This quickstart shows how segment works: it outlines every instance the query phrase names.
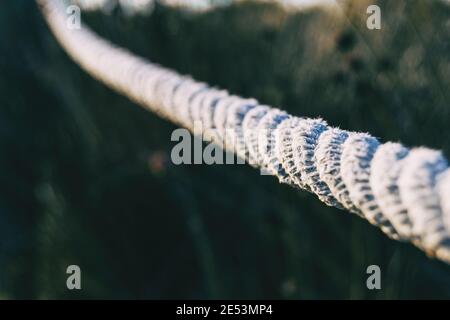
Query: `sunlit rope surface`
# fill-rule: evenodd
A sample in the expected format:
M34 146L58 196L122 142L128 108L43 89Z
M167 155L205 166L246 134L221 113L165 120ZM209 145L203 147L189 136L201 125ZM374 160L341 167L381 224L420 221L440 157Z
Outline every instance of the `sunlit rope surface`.
M79 6L84 10L102 10L105 12L109 12L117 6L120 6L123 11L127 14L145 14L151 12L156 2L169 6L179 8L193 12L205 12L212 9L222 7L246 0L72 0L73 3ZM252 0L256 2L267 3L275 3L288 9L295 9L299 10L317 6L333 6L338 9L339 5L335 2L341 0Z
M345 209L359 215L378 227L391 238L411 242L429 254L450 263L450 171L447 161L440 152L422 147L409 149L398 143L381 143L369 134L346 131L328 126L324 120L295 117L281 110L261 105L255 99L245 99L207 85L152 63L110 43L96 35L85 26L73 30L67 27L66 3L61 0L38 0L44 16L56 38L74 60L93 76L148 109L173 122L192 130L197 122L201 123L204 129L215 131L211 139L229 151L234 152L255 167L262 168L274 175L283 183L313 192L327 205Z

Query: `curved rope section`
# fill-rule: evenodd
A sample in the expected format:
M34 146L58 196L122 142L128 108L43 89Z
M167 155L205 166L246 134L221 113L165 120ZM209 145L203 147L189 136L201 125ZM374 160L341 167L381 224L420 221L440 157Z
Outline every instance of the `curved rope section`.
M323 119L311 119L292 116L281 110L262 105L253 99L244 99L181 75L138 57L123 49L113 45L97 36L85 26L78 30L67 29L64 0L38 0L45 18L58 41L75 61L94 77L148 109L173 122L194 131L194 123L200 122L204 130L213 132L208 138L244 159L253 166L264 169L282 182L314 193L327 205L345 209L359 215L378 227L391 238L403 241L410 241L430 255L450 263L450 171L447 161L439 151L422 148L408 149L400 144L388 142L383 144L369 134L352 132L330 127Z

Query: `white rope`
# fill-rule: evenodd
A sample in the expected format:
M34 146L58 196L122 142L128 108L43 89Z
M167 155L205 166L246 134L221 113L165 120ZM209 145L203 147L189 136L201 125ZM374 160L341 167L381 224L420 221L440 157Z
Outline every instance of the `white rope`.
M412 242L429 254L450 263L450 171L446 160L439 151L422 148L408 149L397 143L380 144L378 140L365 133L356 133L330 127L321 119L311 119L292 116L281 110L261 105L254 99L243 99L176 73L138 57L103 40L84 26L79 30L67 29L64 0L39 0L43 13L53 33L71 57L93 76L143 106L169 120L193 131L195 122L201 122L205 130L215 130L211 139L256 167L262 168L279 178L280 182L313 192L327 205L344 208L363 217L394 239Z
M157 2L167 6L183 9L187 11L200 13L231 5L235 3L244 2L249 0L72 0L74 4L80 6L83 10L87 11L102 10L106 12L113 10L116 6L120 6L125 13L131 15L140 13L143 14L149 13ZM301 10L313 7L331 7L336 8L339 6L336 2L337 0L253 0L254 2L267 3L275 3L288 10Z

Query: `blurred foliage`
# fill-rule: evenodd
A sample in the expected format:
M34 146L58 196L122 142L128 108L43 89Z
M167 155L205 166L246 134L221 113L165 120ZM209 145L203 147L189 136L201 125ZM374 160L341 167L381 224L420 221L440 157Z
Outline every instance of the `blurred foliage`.
M68 58L50 34L33 0L0 1L0 298L250 298L325 299L450 298L450 267L432 259L411 245L390 240L362 219L322 204L313 195L287 187L247 166L172 165L169 160L173 125L142 109L91 78ZM450 48L449 6L437 1L386 1L375 1L382 9L382 29L370 31L365 26L367 1L340 2L343 14L316 9L298 12L287 12L273 4L242 3L201 14L193 14L157 5L150 16L127 17L117 10L108 15L97 13L83 14L84 21L104 37L158 63L238 94L257 98L263 103L283 108L296 115L322 117L331 124L345 129L367 131L384 140L401 141L410 146L423 145L440 149L450 156L449 100ZM66 290L66 267L71 264L80 265L82 272L82 291ZM372 264L380 265L382 272L382 291L366 290L366 267Z

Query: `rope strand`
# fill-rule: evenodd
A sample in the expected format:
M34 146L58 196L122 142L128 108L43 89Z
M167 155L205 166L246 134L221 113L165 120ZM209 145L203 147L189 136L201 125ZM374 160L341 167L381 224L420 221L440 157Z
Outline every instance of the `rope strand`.
M146 108L169 120L193 131L194 123L200 121L204 130L215 130L210 139L244 159L253 166L264 169L274 175L283 183L315 193L325 204L346 209L366 219L394 239L412 242L430 255L450 263L450 172L447 161L439 151L423 148L408 149L400 144L390 142L382 144L369 134L351 132L331 127L321 119L311 119L292 116L281 110L261 105L255 99L243 99L176 73L138 57L100 38L85 26L78 30L67 29L64 0L37 0L52 32L70 56L92 76Z

